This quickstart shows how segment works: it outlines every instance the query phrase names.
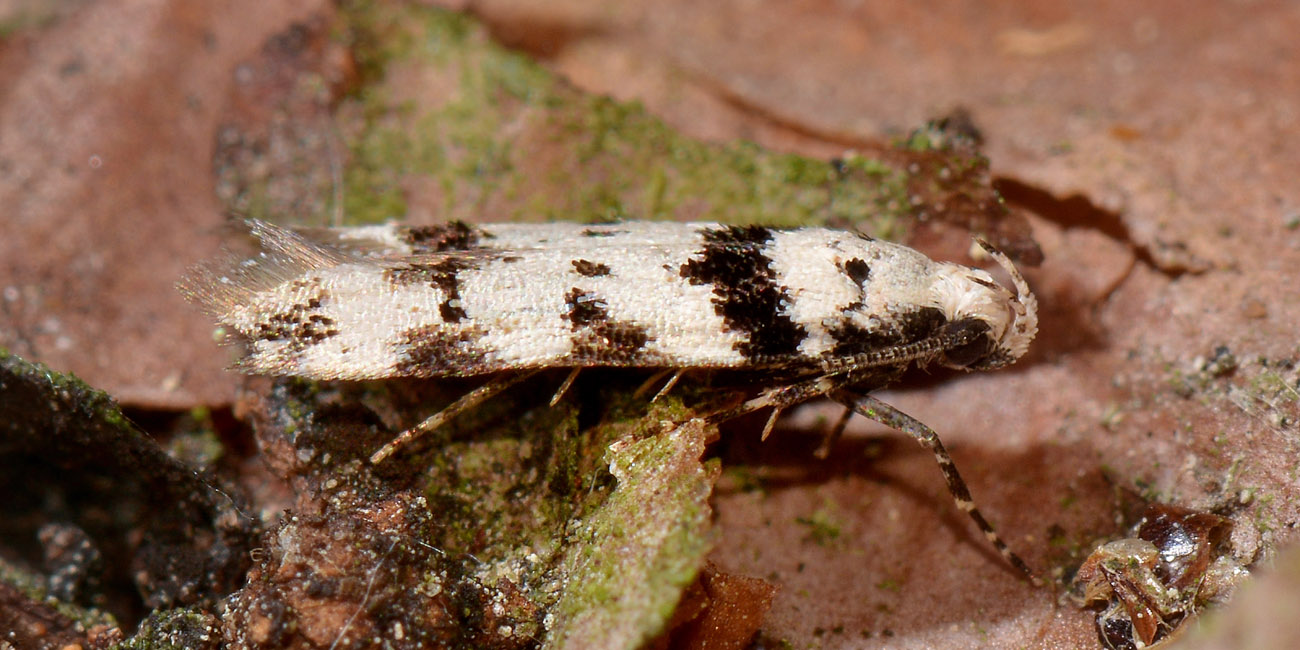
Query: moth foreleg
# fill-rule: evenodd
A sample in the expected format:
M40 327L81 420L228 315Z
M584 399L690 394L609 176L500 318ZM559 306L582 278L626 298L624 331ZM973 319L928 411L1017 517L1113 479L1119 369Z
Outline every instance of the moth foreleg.
M970 494L968 487L936 432L925 424L901 411L869 395L854 395L844 391L838 390L831 393L831 397L855 412L908 435L933 453L955 504L971 518L986 538L1006 561L1024 574L1036 585L1042 584L1040 580L1022 559L1010 549L977 508Z
M493 396L539 372L537 369L496 375L483 385L464 395L448 406L428 418L418 425L404 431L370 456L371 463L376 464L381 462L402 446L449 421L461 413L474 407Z
M815 379L770 389L751 399L735 407L714 413L705 418L707 422L714 424L736 418L761 409L771 407L777 412L811 399L828 393L839 384L833 376L823 376ZM764 431L770 430L773 420L769 420L769 425Z

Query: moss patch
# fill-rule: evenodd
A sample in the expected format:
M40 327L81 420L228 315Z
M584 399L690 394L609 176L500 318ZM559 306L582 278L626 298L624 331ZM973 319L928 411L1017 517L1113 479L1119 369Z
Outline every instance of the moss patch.
M265 82L248 84L241 100L283 120L251 120L246 112L232 114L217 148L218 189L231 211L304 223L365 223L396 219L420 221L563 221L665 220L851 227L885 239L905 240L919 221L945 221L980 232L1001 247L1033 264L1040 257L1023 220L1009 213L989 184L987 162L972 139L939 121L893 144L881 144L829 161L770 151L748 142L706 143L683 136L636 104L582 93L525 56L496 44L473 18L435 8L371 0L344 3L336 20L301 30L294 47L268 51L248 74Z

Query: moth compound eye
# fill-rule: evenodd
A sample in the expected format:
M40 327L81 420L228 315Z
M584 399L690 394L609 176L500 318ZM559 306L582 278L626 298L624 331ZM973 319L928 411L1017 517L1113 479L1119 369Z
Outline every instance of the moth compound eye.
M945 352L945 365L955 368L968 369L988 369L1002 364L989 362L991 355L996 347L994 341L985 335L980 338Z
M966 341L944 350L942 362L949 367L961 369L983 368L997 346L990 333L990 327L986 322L972 317L948 323L945 334Z

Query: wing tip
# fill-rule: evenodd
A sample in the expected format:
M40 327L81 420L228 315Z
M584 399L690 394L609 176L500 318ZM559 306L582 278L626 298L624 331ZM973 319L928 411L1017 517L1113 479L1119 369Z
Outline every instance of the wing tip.
M260 251L252 257L241 257L227 250L219 257L196 265L186 272L175 285L185 299L225 322L224 316L234 308L245 305L258 293L287 281L297 278L310 271L337 266L353 259L342 251L314 242L291 230L271 223L255 219L245 219L242 228L258 241Z

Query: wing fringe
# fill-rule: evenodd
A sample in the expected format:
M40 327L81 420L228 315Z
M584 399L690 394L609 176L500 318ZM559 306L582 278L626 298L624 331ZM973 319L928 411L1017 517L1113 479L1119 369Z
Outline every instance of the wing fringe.
M306 273L357 261L355 257L333 248L319 244L293 231L264 221L251 219L243 221L243 226L259 243L261 250L255 257L247 258L228 251L222 256L194 267L178 282L177 287L185 298L221 320L235 307L247 304L257 293L302 276Z

